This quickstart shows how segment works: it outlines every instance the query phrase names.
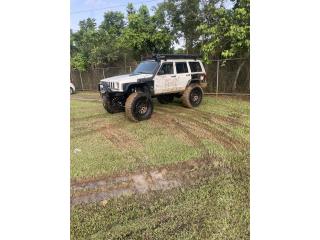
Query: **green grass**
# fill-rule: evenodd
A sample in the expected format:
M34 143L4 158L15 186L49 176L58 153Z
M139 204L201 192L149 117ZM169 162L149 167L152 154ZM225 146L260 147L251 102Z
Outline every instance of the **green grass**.
M125 196L109 200L106 204L96 203L72 207L71 214L71 239L227 239L249 239L249 115L249 101L226 97L205 97L202 105L196 109L187 109L182 107L179 101L166 105L161 105L154 101L154 114L151 120L138 123L133 123L127 120L123 113L111 115L105 112L100 102L79 100L75 98L99 98L93 93L81 93L73 96L71 102L71 176L73 180L82 180L86 178L96 178L120 173L124 174L137 170L141 171L145 168L156 168L163 165L169 166L176 163L204 157L209 158L212 164L205 167L203 171L212 172L213 177L207 174L200 179L195 184L165 191L157 191L141 195ZM77 154L73 152L75 148L82 149Z
M71 239L215 239L219 240L224 239L249 239L249 167L248 163L249 157L248 153L244 151L240 153L227 153L221 149L216 151L217 156L223 157L214 168L207 168L215 173L215 177L202 179L198 184L183 188L170 190L163 192L159 191L143 195L138 195L109 200L105 206L98 204L93 204L77 206L72 209L71 226Z
M73 95L71 103L71 177L74 181L86 178L94 178L139 169L143 167L163 165L200 157L207 153L207 149L196 144L207 141L220 144L219 134L227 129L228 133L224 138L231 139L248 142L249 114L249 102L228 98L206 97L202 105L194 110L183 108L179 101L168 105L161 105L154 101L154 114L151 120L138 123L133 123L126 119L124 113L109 115L103 108L101 102L79 100L75 98L85 98L89 97L99 99L97 94L84 92ZM228 117L232 119L234 114L243 126L221 121L220 117ZM173 124L172 121L181 122L185 125L182 128ZM207 137L208 133L217 137L217 139ZM187 128L189 123L193 124L191 129ZM75 149L81 149L76 154ZM208 116L214 120L207 120ZM197 126L201 123L206 125ZM168 128L168 124L173 125Z

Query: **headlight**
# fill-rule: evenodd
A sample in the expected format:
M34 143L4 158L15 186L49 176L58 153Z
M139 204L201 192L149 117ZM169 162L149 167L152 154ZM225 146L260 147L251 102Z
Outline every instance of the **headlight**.
M102 94L106 92L106 90L104 88L103 84L99 84L99 89Z

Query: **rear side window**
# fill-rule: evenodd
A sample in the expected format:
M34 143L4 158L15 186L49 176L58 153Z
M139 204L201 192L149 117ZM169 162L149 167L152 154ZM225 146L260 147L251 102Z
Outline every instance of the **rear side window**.
M164 63L161 67L161 68L158 73L158 75L171 74L173 74L173 63Z
M202 72L202 70L201 66L199 62L189 62L189 67L190 65L191 72Z
M176 62L176 70L177 74L182 73L188 73L187 63L185 62Z

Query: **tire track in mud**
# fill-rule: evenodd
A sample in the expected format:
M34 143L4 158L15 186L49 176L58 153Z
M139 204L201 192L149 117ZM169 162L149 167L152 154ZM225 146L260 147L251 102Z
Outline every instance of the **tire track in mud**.
M242 147L245 142L243 139L239 140L232 136L231 129L225 126L227 122L231 126L237 125L243 127L247 127L238 120L238 118L222 116L215 114L198 111L194 109L189 109L186 111L181 110L179 113L186 114L188 122L183 119L185 118L179 118L179 120L175 117L178 112L167 108L160 108L158 112L157 118L159 119L158 122L163 124L168 122L175 123L173 127L169 125L170 129L171 130L176 132L183 131L187 137L190 137L186 140L195 139L192 141L197 143L196 146L200 144L201 146L201 139L209 139L214 140L221 144L225 147L232 148L238 151L238 147Z
M152 169L146 171L127 174L102 178L97 179L71 183L71 206L82 204L95 203L99 202L103 204L106 201L110 199L122 196L129 196L135 194L145 194L151 191L162 191L174 188L197 184L205 179L212 178L218 174L218 170L214 161L218 160L211 157L204 157L204 158L193 160Z

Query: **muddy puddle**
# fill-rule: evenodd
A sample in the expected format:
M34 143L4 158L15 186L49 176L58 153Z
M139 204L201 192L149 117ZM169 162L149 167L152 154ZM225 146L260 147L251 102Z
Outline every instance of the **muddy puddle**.
M135 194L144 194L151 191L162 191L187 185L195 184L202 178L209 178L213 177L215 172L212 168L214 159L207 159L194 160L156 169L119 176L103 178L93 181L80 182L71 184L71 206L82 204L101 202L113 198L127 195L127 196Z

